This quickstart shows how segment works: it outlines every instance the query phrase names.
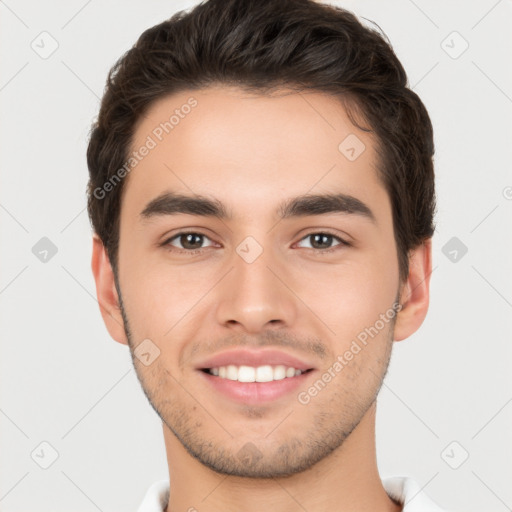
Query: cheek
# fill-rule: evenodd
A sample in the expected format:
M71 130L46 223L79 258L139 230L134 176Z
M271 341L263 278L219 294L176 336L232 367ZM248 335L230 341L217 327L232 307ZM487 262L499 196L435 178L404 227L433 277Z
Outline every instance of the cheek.
M218 279L218 273L197 272L190 267L184 266L172 266L161 260L149 258L145 255L134 252L124 258L124 265L120 274L123 300L133 333L140 337L166 341L171 338L173 332L177 332L185 327L188 321L193 318L202 307L202 299Z
M385 258L374 253L342 265L317 265L308 270L303 268L300 274L294 277L297 286L298 294L312 311L335 333L335 342L343 346L365 329L375 324L377 320L391 308L395 300L398 289L398 270L395 266L391 253L389 258Z

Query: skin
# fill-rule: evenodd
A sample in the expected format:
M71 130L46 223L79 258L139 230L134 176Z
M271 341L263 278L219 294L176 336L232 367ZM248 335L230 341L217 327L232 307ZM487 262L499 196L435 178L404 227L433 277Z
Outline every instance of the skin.
M97 235L93 240L92 266L102 316L113 339L134 349L143 339L150 339L161 353L148 367L133 356L134 367L146 395L162 420L171 486L168 512L195 509L203 511L258 511L263 503L272 503L272 511L398 511L402 508L388 497L378 475L375 444L376 397L386 373L393 342L405 339L419 328L428 310L431 251L430 239L411 252L408 279L400 283L390 201L377 175L375 145L372 135L353 127L339 101L320 92L254 95L233 87L220 86L194 91L184 91L155 102L137 127L132 148L139 148L156 127L192 96L199 103L127 176L121 204L118 288L105 250ZM372 326L399 299L403 309L306 405L300 403L295 392L261 405L237 404L215 391L200 378L194 365L201 359L235 346L251 347L270 346L313 362L316 368L299 391L308 389L337 359L365 327ZM371 208L376 222L358 214L334 213L278 220L276 208L283 200L304 194L321 194L339 192L353 195ZM159 216L142 221L140 215L146 204L164 191L218 198L234 216L228 221L187 214ZM337 148L349 133L357 135L367 148L355 161L349 161ZM201 253L187 254L186 240L177 238L165 246L159 245L185 228L203 235ZM247 236L252 236L264 250L254 262L248 264L235 250ZM326 231L352 243L347 247L334 238L317 247L309 235ZM239 451L249 447L254 457L241 461Z

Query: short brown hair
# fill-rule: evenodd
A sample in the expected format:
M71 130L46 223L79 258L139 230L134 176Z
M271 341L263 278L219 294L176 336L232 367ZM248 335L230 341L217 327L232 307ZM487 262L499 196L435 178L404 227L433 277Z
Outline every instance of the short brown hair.
M127 160L137 122L155 101L178 91L199 89L215 84L234 85L247 90L263 94L282 88L319 91L334 95L341 101L355 126L376 135L379 175L389 195L392 207L394 232L401 280L407 278L410 251L434 234L435 193L433 159L434 149L432 125L426 109L419 97L407 86L407 75L391 46L377 30L364 26L350 11L310 0L208 0L199 4L189 11L180 11L166 21L146 30L131 49L116 62L109 73L98 117L91 130L87 159L90 178L88 186L88 212L92 225L105 247L114 271L118 264L120 206L124 179L117 183L108 194L97 194L112 179Z

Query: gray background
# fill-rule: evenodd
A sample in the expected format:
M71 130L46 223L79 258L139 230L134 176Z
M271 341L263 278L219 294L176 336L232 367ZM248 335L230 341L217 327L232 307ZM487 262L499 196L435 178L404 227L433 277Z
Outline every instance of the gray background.
M1 354L0 361L0 511L102 511L135 510L150 483L168 475L160 423L141 391L126 347L111 340L101 320L90 266L91 232L85 208L87 172L85 155L89 126L97 112L107 72L116 59L130 47L142 31L195 2L175 1L0 1L1 73L1 157L0 222L1 228L0 313ZM512 379L510 369L512 206L511 142L512 70L510 64L512 9L511 1L456 2L397 0L390 2L353 0L337 3L379 24L390 39L409 76L410 83L428 108L435 129L438 206L429 315L417 334L395 345L390 369L380 396L377 423L378 460L381 476L404 475L413 476L433 499L451 510L501 512L512 508L512 443L509 436L512 419ZM54 254L43 237L47 237L58 251Z

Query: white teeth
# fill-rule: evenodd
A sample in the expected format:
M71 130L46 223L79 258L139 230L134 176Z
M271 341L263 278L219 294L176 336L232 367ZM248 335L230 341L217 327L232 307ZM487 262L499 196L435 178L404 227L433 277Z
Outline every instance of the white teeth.
M258 382L268 382L274 380L274 373L271 365L266 365L265 366L261 366L256 368L255 373L255 381Z
M238 368L234 365L228 365L227 367L226 378L232 380L237 380L238 378Z
M240 366L238 369L238 381L243 382L253 382L255 381L256 369L252 367L246 366Z
M283 365L278 365L274 366L268 365L259 366L259 367L229 365L209 369L209 373L220 378L226 378L230 380L237 380L240 382L269 382L275 380L281 380L283 379L301 375L303 372L292 367L287 367Z
M286 376L286 367L284 366L280 365L275 367L274 366L273 379L276 380L281 380L285 378Z

